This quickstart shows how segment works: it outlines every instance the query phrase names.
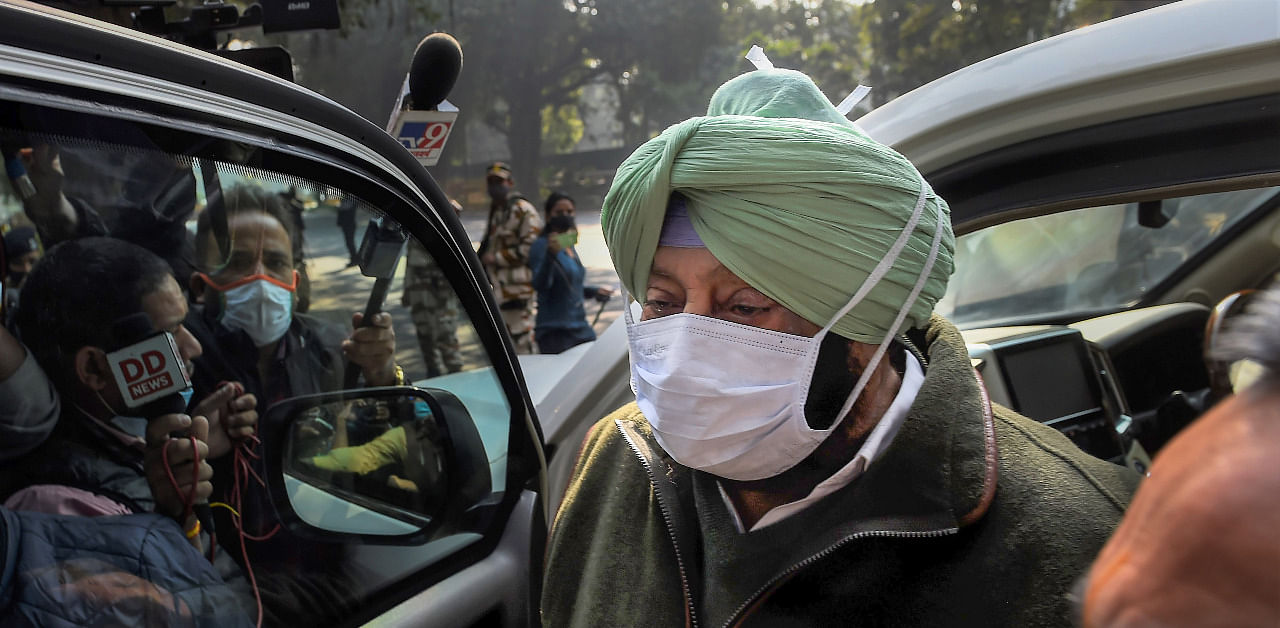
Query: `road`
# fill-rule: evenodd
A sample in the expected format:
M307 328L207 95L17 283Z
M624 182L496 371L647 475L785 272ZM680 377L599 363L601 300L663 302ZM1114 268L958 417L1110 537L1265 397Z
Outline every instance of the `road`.
M305 212L305 252L313 291L308 314L349 326L352 312L363 310L374 280L362 276L356 268L346 269L347 255L334 210L327 205ZM587 284L611 286L616 294L606 305L594 327L599 334L622 313L623 298L603 238L598 211L580 211L577 215L579 242L576 249L587 270ZM387 298L388 311L392 314L397 343L396 360L411 379L425 378L425 369L407 309L399 306L402 291L404 263L400 263ZM475 248L483 236L488 209L475 207L460 214L463 224ZM463 324L457 334L467 365L480 365L486 362L471 329ZM588 320L595 316L598 306L594 301L586 304ZM363 230L362 226L357 230L357 246ZM356 223L363 226L367 217Z

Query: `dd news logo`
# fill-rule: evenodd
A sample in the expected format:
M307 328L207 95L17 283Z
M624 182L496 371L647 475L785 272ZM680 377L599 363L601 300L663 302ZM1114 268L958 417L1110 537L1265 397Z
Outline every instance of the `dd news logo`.
M190 380L172 334L164 332L114 352L106 354L122 396L129 407L138 407L156 399L190 387Z

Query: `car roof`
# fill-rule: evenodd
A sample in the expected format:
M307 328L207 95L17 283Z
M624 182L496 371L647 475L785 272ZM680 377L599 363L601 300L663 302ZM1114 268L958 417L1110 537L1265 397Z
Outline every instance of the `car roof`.
M952 73L916 89L862 116L855 122L871 136L902 151L925 175L961 160L1030 139L1119 120L1280 91L1280 3L1275 0L1185 0L1072 31L1003 53Z
M77 88L87 85L124 96L165 104L188 102L199 95L225 108L244 103L262 108L257 112L273 119L272 133L315 131L305 138L315 141L317 135L325 135L325 143L370 157L410 180L410 188L422 189L434 185L429 175L403 147L381 127L324 96L280 78L206 52L137 31L20 0L0 2L0 74ZM96 68L90 70L77 69L77 61Z

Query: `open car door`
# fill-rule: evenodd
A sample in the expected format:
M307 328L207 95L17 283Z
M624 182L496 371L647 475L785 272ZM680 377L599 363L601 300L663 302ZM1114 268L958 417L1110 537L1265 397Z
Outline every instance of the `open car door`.
M259 397L262 500L242 503L245 527L256 517L266 529L281 524L270 551L247 541L268 624L349 625L376 620L411 626L524 625L536 623L545 529L543 441L512 348L475 253L449 201L425 170L385 131L332 101L282 80L170 42L26 3L0 5L0 144L6 161L26 164L28 172L0 181L0 220L22 213L38 224L46 248L66 239L100 234L141 244L169 262L181 286L192 287L189 327L208 326L194 375L197 384L235 378ZM237 363L235 338L219 335L231 291L219 292L218 273L233 273L248 242L236 223L245 198L288 209L279 219L290 244L280 263L295 274L287 331L267 369ZM341 344L379 281L369 274L382 274L400 384L391 388L344 383ZM348 265L357 255L382 256L383 272ZM239 544L234 526L220 525L223 548ZM33 204L28 182L53 204ZM297 593L266 596L267 583ZM378 237L389 234L391 246L378 246Z

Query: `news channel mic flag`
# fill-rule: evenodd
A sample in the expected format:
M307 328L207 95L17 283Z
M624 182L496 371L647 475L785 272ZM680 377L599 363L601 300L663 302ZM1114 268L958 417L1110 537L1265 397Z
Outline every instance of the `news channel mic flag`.
M455 82L462 67L462 51L456 39L444 33L433 33L422 40L417 47L387 128L390 133L425 167L437 164L459 110L445 99Z

